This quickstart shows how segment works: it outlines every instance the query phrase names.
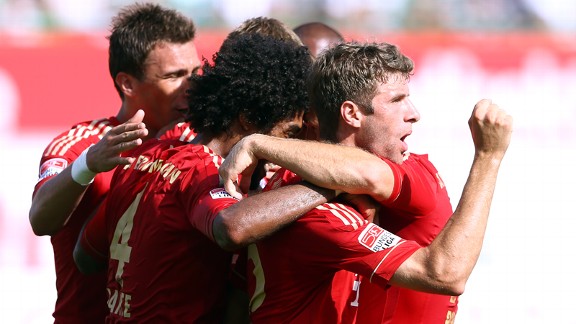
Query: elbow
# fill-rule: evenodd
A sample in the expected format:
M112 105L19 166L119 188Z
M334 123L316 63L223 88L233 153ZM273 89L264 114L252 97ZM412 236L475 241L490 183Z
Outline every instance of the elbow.
M462 284L457 287L453 287L451 295L454 296L459 296L463 294L465 290L465 283Z
M450 268L444 268L440 270L434 272L433 278L434 277L438 287L439 287L439 293L448 295L457 296L462 295L464 292L466 283L469 277L469 273L458 267L458 265L451 265Z
M41 214L40 216L38 212L36 212L34 208L31 208L29 215L29 220L33 233L37 236L44 236L48 235L50 236L56 233L57 229L45 225L41 220Z
M36 227L34 223L31 223L32 230L35 235L38 236L51 236L55 234L57 232L36 225Z
M444 290L443 293L448 295L455 296L459 296L463 294L465 289L466 280L459 280L461 281L456 281L448 283L444 286Z
M214 221L212 231L213 231L214 241L223 249L229 251L234 251L247 245L252 242L248 238L244 231L241 230L237 224L230 220L232 218L227 216L226 210L222 210L218 215Z

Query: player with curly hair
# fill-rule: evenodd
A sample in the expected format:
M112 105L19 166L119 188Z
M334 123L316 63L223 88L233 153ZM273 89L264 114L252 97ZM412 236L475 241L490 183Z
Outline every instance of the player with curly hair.
M77 245L75 256L78 266L85 272L95 271L100 261L97 255L105 255L110 251L108 264L109 322L128 320L139 322L218 322L222 319L226 288L231 262L231 251L273 232L305 212L334 197L335 192L303 183L256 195L237 201L221 187L218 168L234 144L247 135L260 133L282 137L293 137L300 131L303 115L308 105L305 83L311 64L310 54L305 47L256 34L246 34L228 37L214 58L213 66L205 60L202 75L192 77L189 93L189 111L186 118L200 132L191 145L177 140L164 140L146 143L134 153L137 161L115 173L110 194L103 208L87 225ZM240 212L247 222L237 223L234 216Z
M242 120L250 124L251 131L257 130L263 133L269 133L279 121L291 119L304 112L308 105L306 93L301 93L305 88L305 80L311 60L302 57L303 47L297 51L287 51L272 64L265 64L280 48L295 45L271 42L267 48L253 43L268 39L259 34L246 34L252 36L244 38L239 34L233 34L225 40L220 51L214 57L214 66L205 61L202 75L191 76L191 84L188 94L191 107L187 113L186 118L197 132L205 137L216 137L222 134L233 135L238 116L243 116ZM248 51L237 45L240 40L252 47L262 47L258 52ZM300 126L292 131L300 131ZM297 63L297 67L289 65ZM293 72L296 68L298 73ZM290 133L291 137L296 134Z

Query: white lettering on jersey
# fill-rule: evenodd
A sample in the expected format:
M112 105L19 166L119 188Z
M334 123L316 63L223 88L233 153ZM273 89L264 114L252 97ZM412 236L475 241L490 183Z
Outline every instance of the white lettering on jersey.
M114 289L107 288L109 296L108 301L108 305L110 313L118 315L127 318L131 318L130 309L131 295L122 292Z
M161 159L154 160L150 161L148 157L141 155L134 161L135 165L134 169L139 171L153 173L157 172L161 174L163 178L168 179L170 184L174 183L175 180L181 175L181 171L172 164ZM127 169L126 165L123 169Z
M68 165L68 161L62 158L54 158L49 160L48 160L43 163L40 168L39 177L39 181L51 176L56 175L63 171Z
M358 238L358 242L373 252L377 252L394 246L400 242L401 238L372 223L370 223L361 233Z

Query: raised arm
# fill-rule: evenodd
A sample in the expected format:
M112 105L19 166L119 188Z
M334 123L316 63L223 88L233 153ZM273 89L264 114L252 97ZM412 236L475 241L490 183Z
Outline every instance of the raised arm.
M35 235L52 235L57 233L65 224L81 200L90 183L97 173L109 171L118 165L123 165L131 163L132 157L122 157L120 153L133 149L142 143L142 138L147 137L148 131L143 123L144 112L140 110L126 122L113 128L97 143L85 151L70 165L57 175L48 180L38 188L33 197L29 215L29 220Z
M390 281L393 284L413 289L455 295L463 293L465 285L478 259L482 246L499 168L506 151L510 142L512 130L512 118L489 100L481 100L475 107L469 122L470 127L475 147L475 154L471 169L460 200L454 213L444 228L429 246L416 252L400 266Z
M220 168L220 175L224 182L225 189L235 197L240 198L242 192L246 192L247 183L237 183L240 174L249 175L260 158L286 168L297 174L307 181L319 186L353 194L368 194L378 201L386 201L391 195L394 183L394 179L392 171L388 164L376 156L359 148L341 145L294 139L286 139L257 134L253 134L243 139L233 148ZM249 180L250 176L245 176L241 178Z

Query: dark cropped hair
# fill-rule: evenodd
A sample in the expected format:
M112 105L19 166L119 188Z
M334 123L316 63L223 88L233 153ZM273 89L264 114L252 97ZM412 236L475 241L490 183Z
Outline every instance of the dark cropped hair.
M258 129L260 133L267 133L279 122L295 116L299 113L307 111L308 99L306 88L306 81L311 65L311 58L307 49L290 42L278 40L266 35L246 33L228 37L213 58L213 65L204 58L203 75L193 75L190 80L190 87L188 91L189 109L186 118L197 133L202 133L208 137L219 136L225 132L230 135L230 126L242 115L245 120Z
M157 4L148 3L144 4L137 3L124 7L112 20L111 33L107 38L109 42L109 70L113 81L118 73L124 72L142 80L144 73L144 64L151 50L160 42L183 44L193 40L195 36L196 29L193 21L175 10L164 8ZM115 83L118 92L122 98L122 93Z
M277 39L295 43L303 47L304 45L296 33L289 28L282 22L274 18L264 17L254 17L246 20L231 32L228 37L236 37L237 34L254 33L271 36Z
M402 78L409 80L414 67L413 61L402 53L397 46L386 43L368 43L348 42L337 44L324 52L316 59L313 65L308 82L308 86L311 105L315 110L318 117L321 138L330 141L336 141L335 137L340 116L340 108L342 103L347 100L355 102L367 113L373 113L372 100L375 96L379 83L386 83L392 78Z

